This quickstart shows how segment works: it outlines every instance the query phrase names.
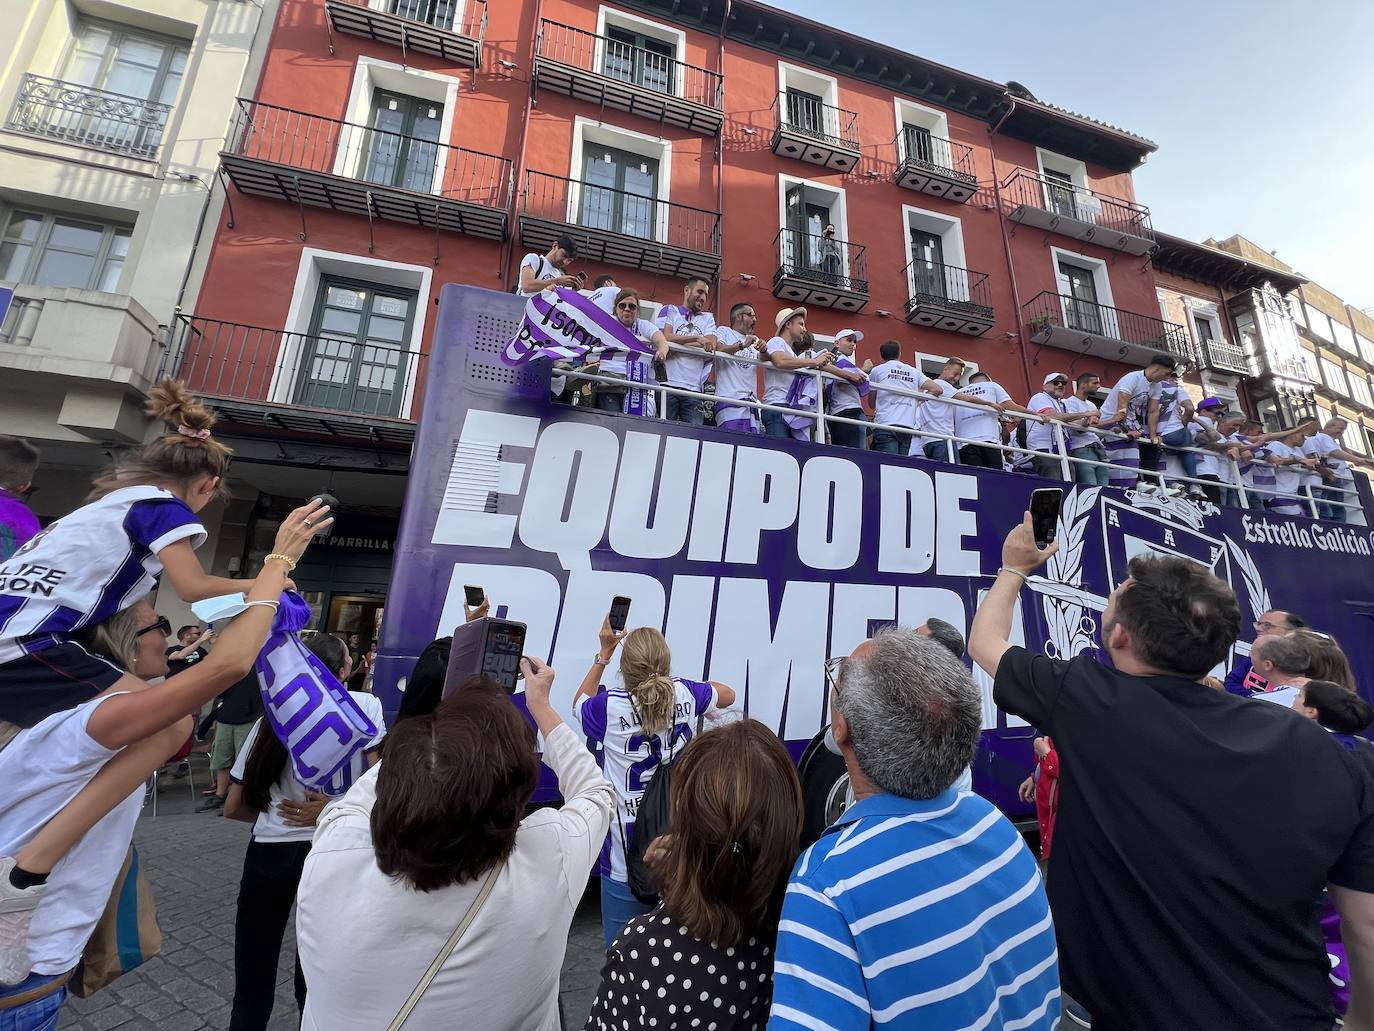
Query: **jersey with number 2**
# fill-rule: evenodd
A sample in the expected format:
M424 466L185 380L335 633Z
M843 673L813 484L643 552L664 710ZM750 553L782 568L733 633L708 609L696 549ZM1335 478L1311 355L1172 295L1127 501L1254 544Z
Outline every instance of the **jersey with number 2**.
M617 809L601 859L600 873L622 882L627 880L625 850L632 841L634 824L643 795L661 757L665 762L678 754L695 733L699 715L703 715L718 704L714 689L709 683L674 678L676 694L672 727L651 736L646 734L626 692L622 689L603 690L593 697L580 696L575 705L575 713L587 738L602 745L601 768L616 789Z

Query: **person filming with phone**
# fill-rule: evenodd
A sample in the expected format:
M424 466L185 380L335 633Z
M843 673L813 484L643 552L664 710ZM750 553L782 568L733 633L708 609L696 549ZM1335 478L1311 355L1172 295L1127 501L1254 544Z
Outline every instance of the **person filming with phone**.
M554 670L528 655L520 660L528 720L501 685L476 675L454 686L434 712L397 722L388 734L384 759L358 779L350 793L321 815L298 891L297 938L302 970L311 989L302 1018L302 1031L368 1031L404 1025L405 1031L436 1031L461 1026L490 1031L559 1031L559 978L572 919L613 819L614 792L573 729L564 723L549 702ZM543 760L557 777L564 804L525 814L539 777L540 760L530 719L544 738Z
M1032 574L1059 548L1055 542L1038 548L1030 514L1005 539L1001 567L972 624L969 652L993 679L995 704L1050 735L1065 771L1046 883L1056 927L1064 993L1090 1009L1095 1026L1115 1028L1245 1028L1249 1031L1329 1031L1336 1024L1327 979L1329 967L1316 926L1317 907L1327 886L1344 925L1352 981L1346 1028L1374 1028L1374 776L1352 751L1333 746L1325 730L1278 705L1258 704L1199 683L1232 652L1240 627L1240 607L1230 586L1193 558L1145 553L1130 559L1126 578L1108 597L1099 635L1111 666L1090 654L1052 658L1009 643L1016 604Z
M605 943L608 948L629 921L654 907L636 897L629 885L626 859L632 845L637 811L649 782L661 764L669 764L698 731L706 713L735 703L735 691L724 684L689 680L671 675L671 652L662 634L654 627L640 627L626 633L630 599L616 597L599 633L598 650L574 699L573 711L586 737L602 745L602 767L616 791L616 812L610 828L609 846L601 858L601 911ZM601 681L617 650L621 647L620 670L622 685L608 689Z

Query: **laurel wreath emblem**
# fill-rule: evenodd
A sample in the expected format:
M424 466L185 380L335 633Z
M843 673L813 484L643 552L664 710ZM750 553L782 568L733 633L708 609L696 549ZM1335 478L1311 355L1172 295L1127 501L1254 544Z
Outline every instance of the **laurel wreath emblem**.
M1094 487L1084 490L1076 489L1064 495L1057 528L1058 550L1047 562L1046 579L1063 584L1081 587L1086 535L1091 515L1096 509L1101 488ZM1078 601L1045 593L1041 598L1048 631L1045 653L1055 658L1068 659L1095 648L1096 621L1087 608Z

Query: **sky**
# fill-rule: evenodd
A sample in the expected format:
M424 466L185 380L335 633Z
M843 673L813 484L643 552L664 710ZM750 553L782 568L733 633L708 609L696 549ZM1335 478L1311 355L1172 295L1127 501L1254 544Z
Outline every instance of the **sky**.
M771 0L775 6L997 82L1018 80L1040 99L1131 131L1160 145L1135 174L1136 198L1150 207L1155 229L1198 241L1240 233L1358 308L1374 306L1374 65L1374 2L1359 0L1110 0L1088 4L1051 4L1009 0L854 0Z

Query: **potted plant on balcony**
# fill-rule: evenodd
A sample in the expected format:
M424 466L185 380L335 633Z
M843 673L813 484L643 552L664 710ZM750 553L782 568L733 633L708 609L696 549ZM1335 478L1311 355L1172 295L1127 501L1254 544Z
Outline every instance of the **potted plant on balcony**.
M1036 316L1030 320L1029 327L1030 333L1032 338L1039 338L1047 334L1048 329L1051 323L1051 318L1049 314L1045 313Z

